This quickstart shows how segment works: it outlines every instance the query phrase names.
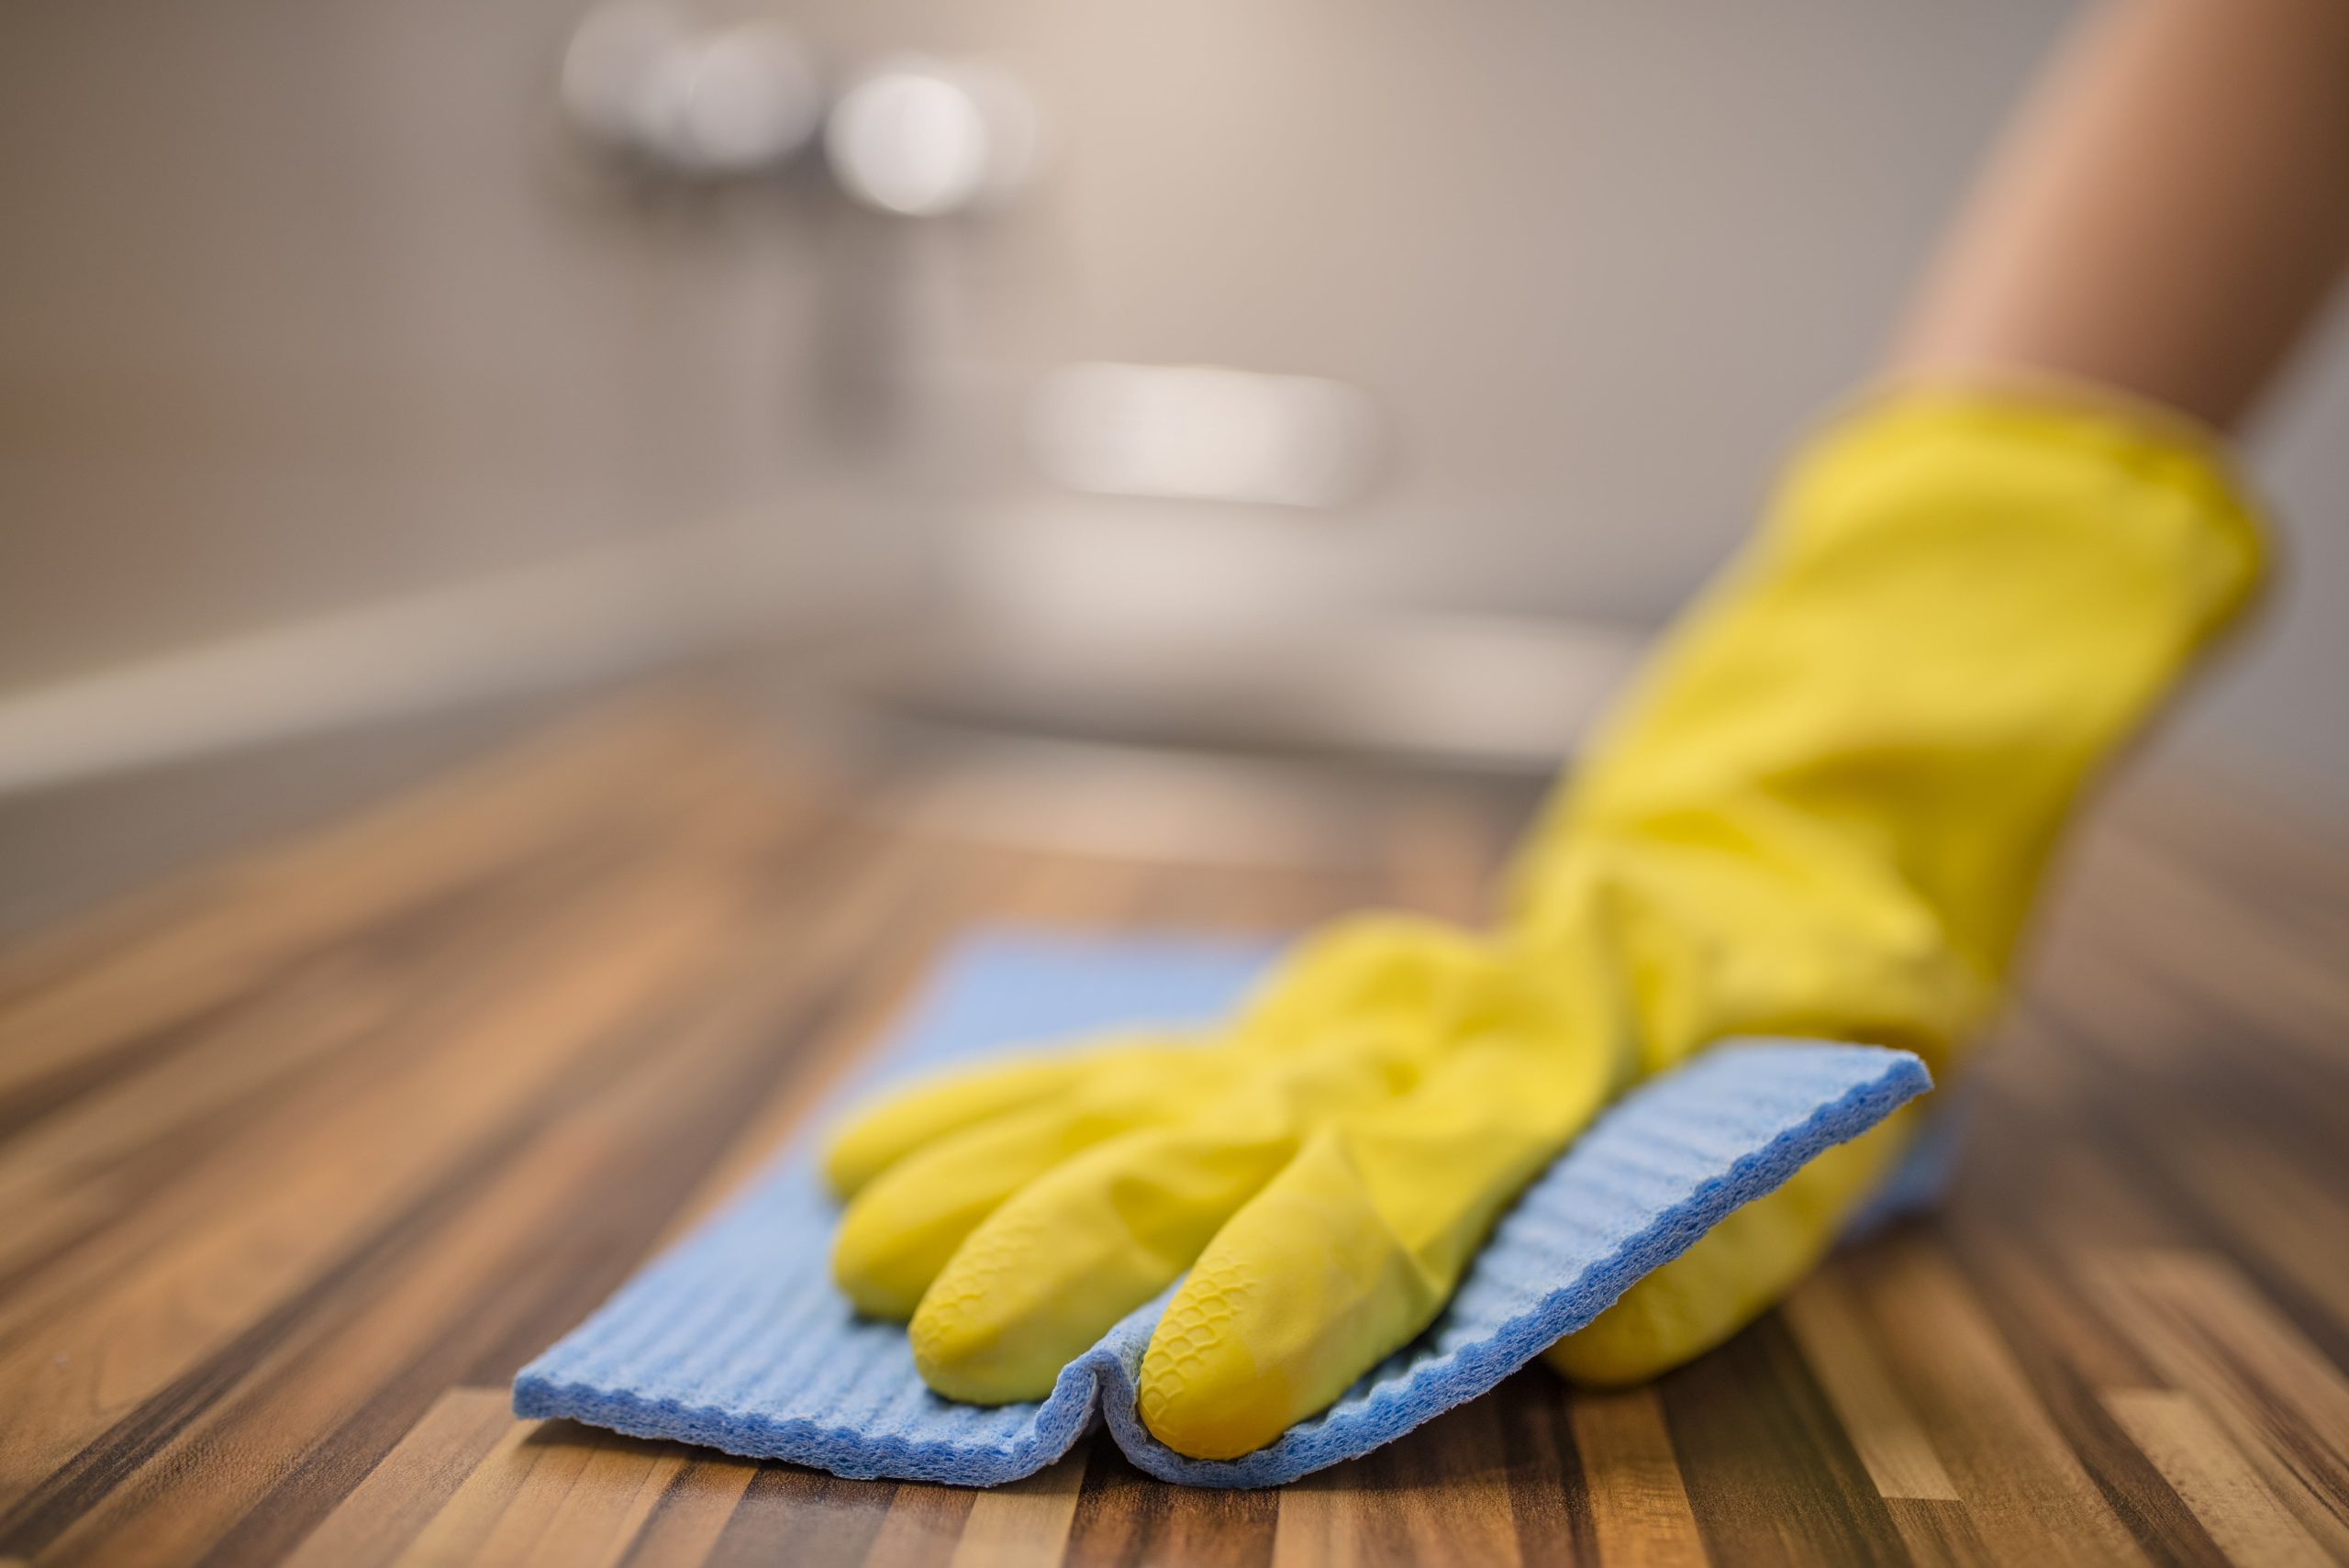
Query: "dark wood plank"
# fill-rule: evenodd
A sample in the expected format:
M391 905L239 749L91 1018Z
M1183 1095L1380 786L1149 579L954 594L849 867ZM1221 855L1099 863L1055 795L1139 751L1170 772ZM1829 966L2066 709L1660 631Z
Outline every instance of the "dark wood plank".
M1001 785L952 768L844 771L755 742L751 722L709 699L673 695L618 705L351 818L191 872L0 955L0 1559L52 1563L824 1563L2140 1562L2226 1563L2349 1561L2349 852L2210 806L2140 793L2087 838L2061 882L2014 1020L1983 1057L1961 1179L1944 1213L1848 1251L1746 1334L1650 1389L1573 1393L1539 1367L1372 1456L1275 1492L1191 1492L1149 1480L1099 1438L1051 1473L996 1492L852 1481L505 1415L511 1373L799 1131L956 936L981 922L1286 936L1365 904L1480 919L1528 791L1384 781L1336 800L1296 861L1257 859L1298 800L1189 791L1182 830L1119 855L961 836L956 792Z

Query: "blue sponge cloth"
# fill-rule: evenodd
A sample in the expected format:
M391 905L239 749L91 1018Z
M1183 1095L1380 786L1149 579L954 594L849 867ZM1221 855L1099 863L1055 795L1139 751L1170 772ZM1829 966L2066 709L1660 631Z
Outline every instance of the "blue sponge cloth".
M986 1486L1033 1473L1067 1451L1100 1414L1117 1443L1140 1468L1169 1481L1218 1487L1278 1485L1373 1449L1495 1385L1563 1334L1586 1324L1641 1276L1683 1251L1731 1209L1777 1185L1817 1151L1855 1135L1931 1084L1923 1065L1907 1052L1813 1042L1758 1040L1722 1045L1620 1101L1542 1177L1502 1220L1442 1317L1321 1415L1297 1424L1268 1447L1229 1462L1188 1460L1152 1439L1135 1411L1138 1369L1164 1298L1138 1309L1066 1369L1045 1401L985 1409L939 1399L917 1376L902 1326L859 1319L828 1279L828 1254L837 1216L807 1150L791 1154L518 1375L513 1403L520 1417L564 1417L641 1436L679 1439L748 1456L782 1458L852 1477L893 1477ZM1266 960L1264 950L1199 942L996 935L970 941L952 959L884 1070L890 1078L1005 1045L1024 1045L1130 1022L1198 1022L1224 1011Z

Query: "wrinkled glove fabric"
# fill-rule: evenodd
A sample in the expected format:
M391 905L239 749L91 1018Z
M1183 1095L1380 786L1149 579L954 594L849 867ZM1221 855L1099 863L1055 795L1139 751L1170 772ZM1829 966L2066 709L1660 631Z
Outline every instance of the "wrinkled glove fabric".
M1807 1075L1825 1063L1902 1061L1950 1082L2000 999L2038 884L2076 799L2252 596L2262 573L2261 528L2210 442L2141 410L2072 396L1915 393L1878 400L1831 426L1791 466L1762 529L1665 639L1514 858L1506 911L1487 931L1374 913L1310 934L1217 1007L1095 1013L1068 1026L1119 1032L913 1080L840 1123L820 1161L821 1184L846 1206L821 1241L793 1221L774 1245L831 1250L826 1323L902 1324L899 1362L977 1431L1074 1420L1098 1397L1130 1448L1270 1476L1273 1452L1337 1453L1380 1427L1365 1411L1438 1409L1543 1333L1553 1366L1587 1383L1636 1382L1703 1352L1767 1308L1914 1164L1922 1109L1839 1119L1785 1170L1786 1137L1841 1098ZM1380 1395L1436 1345L1479 1370ZM1676 1173L1655 1188L1617 1180L1651 1156ZM802 1173L806 1225L826 1224L814 1176ZM816 1264L796 1253L774 1264L798 1279Z
M985 1407L942 1399L921 1382L903 1327L859 1315L832 1284L825 1260L838 1215L809 1150L794 1151L517 1377L516 1410L820 1467L839 1474L989 1485L1028 1475L1063 1455L1097 1418L1141 1469L1173 1482L1215 1486L1273 1485L1368 1451L1490 1387L1599 1310L1631 1281L1832 1144L1861 1133L1927 1085L1922 1065L1904 1052L1802 1042L1753 1042L1713 1053L1624 1097L1506 1214L1434 1328L1359 1379L1331 1407L1236 1461L1197 1461L1154 1440L1139 1419L1137 1381L1163 1303L1145 1303L1063 1369L1041 1400ZM973 940L948 963L880 1070L887 1078L1144 1018L1174 1025L1208 1020L1229 1008L1266 963L1266 952L1223 943L1003 935Z

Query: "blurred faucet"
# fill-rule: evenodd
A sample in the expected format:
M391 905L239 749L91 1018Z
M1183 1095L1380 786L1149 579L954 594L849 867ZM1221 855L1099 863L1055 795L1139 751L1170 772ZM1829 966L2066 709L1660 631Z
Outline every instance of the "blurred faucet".
M581 18L563 54L559 90L566 118L580 139L638 195L707 193L687 210L757 198L795 213L817 257L815 337L786 373L809 376L825 457L857 467L865 482L901 483L936 466L923 455L951 422L926 408L939 365L952 362L972 306L959 257L971 242L954 219L1000 208L1028 181L1037 162L1037 117L1024 90L1004 72L975 62L897 53L836 74L836 92L796 31L779 17L719 17L674 0L607 0Z
M843 191L877 211L915 217L944 216L999 203L1015 192L1030 174L1036 152L1036 120L1027 98L1012 80L990 68L910 56L883 61L844 91L827 121L824 142L829 165Z
M566 48L560 76L561 97L571 122L590 144L648 171L687 182L770 174L795 161L822 131L827 164L840 189L866 207L900 217L936 217L1000 202L1030 172L1036 149L1036 116L1019 85L993 67L909 54L888 57L855 73L829 106L817 69L797 34L777 18L712 20L669 0L608 0L583 17Z
M704 24L682 7L651 0L613 0L588 12L573 32L562 61L559 89L571 121L591 144L648 170L687 181L769 173L787 163L813 140L823 114L822 90L808 55L792 30L774 19Z

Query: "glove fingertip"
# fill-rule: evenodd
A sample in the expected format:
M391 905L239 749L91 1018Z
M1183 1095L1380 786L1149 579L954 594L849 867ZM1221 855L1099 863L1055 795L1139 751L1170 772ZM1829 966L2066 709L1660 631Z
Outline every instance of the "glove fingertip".
M1195 1269L1157 1326L1144 1357L1137 1389L1139 1415L1151 1434L1178 1453L1198 1460L1232 1460L1270 1443L1297 1418L1297 1396L1275 1370L1261 1365L1236 1324L1256 1285L1247 1270L1228 1260Z

